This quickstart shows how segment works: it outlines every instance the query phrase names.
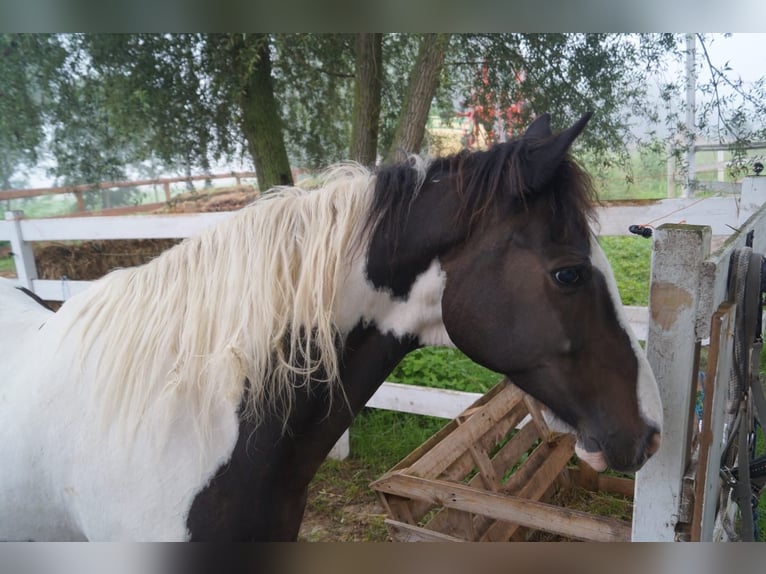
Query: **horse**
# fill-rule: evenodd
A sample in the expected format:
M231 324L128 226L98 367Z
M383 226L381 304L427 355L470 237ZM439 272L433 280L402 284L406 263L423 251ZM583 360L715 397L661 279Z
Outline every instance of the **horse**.
M278 187L223 221L182 242L143 266L114 270L52 312L5 279L0 290L0 540L296 541L311 479L335 443L391 371L410 351L427 345L455 346L477 363L503 375L542 404L559 429L576 434L578 455L596 469L637 470L659 447L663 410L653 372L623 313L612 270L594 234L596 198L592 181L569 150L592 116L588 112L569 128L553 133L549 114L538 116L520 137L487 149L426 160L414 154L398 164L371 169L349 162L329 168L319 188Z

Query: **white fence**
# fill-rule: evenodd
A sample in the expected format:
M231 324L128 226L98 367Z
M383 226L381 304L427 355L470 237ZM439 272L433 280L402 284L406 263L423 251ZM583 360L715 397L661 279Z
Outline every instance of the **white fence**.
M758 211L766 200L766 178L744 178L741 196L698 199L670 199L653 202L622 202L601 208L599 234L604 235L628 235L628 225L676 223L704 226L690 236L674 227L656 230L655 243L671 247L653 253L652 280L674 285L689 294L689 302L668 312L668 301L655 297L649 308L629 307L625 310L638 337L647 341L647 355L660 384L666 416L662 450L637 474L633 540L672 540L679 515L683 474L686 469L689 433L688 416L692 398L691 382L696 377L694 356L699 342L709 336L711 315L724 297L726 256L734 246L734 240L728 242L714 255L710 256L712 236L730 236L746 223L747 228L758 228L756 250L766 252L766 209ZM11 241L19 282L46 300L63 300L88 286L89 282L37 279L31 242L103 239L180 238L196 234L202 229L230 217L232 213L211 213L163 216L131 216L25 220L19 212L7 212L0 224L0 241ZM372 407L449 418L453 418L478 398L479 394L384 383L367 404ZM333 456L342 457L348 454L348 435L337 444Z

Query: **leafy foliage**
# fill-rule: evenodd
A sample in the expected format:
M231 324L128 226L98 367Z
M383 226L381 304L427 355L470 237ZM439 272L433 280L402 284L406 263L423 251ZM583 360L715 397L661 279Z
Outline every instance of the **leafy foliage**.
M11 188L11 178L20 166L33 165L37 162L39 149L45 137L45 118L42 112L54 98L47 81L48 77L58 73L67 54L55 36L40 34L0 34L0 123L0 188Z
M266 153L271 163L280 155L272 147L284 144L294 167L317 168L347 157L354 104L354 34L7 34L0 37L0 80L0 184L7 187L16 169L36 163L41 153L51 152L57 163L54 174L69 183L110 179L142 161L184 171L209 169L210 163ZM682 34L531 34L451 34L434 103L447 121L467 103L482 101L486 126L500 136L492 122L499 119L496 112L518 103L518 113L504 119L506 132L516 134L535 114L550 112L558 126L567 125L585 110L598 111L580 142L606 171L617 165L633 178L629 160L633 122L642 118L654 126L643 139L659 142L662 122L670 127L660 149L683 131L683 105L669 105L682 99L683 84L674 77L660 85L660 99L646 97L649 78L683 57ZM705 36L699 36L708 79L699 84L700 92L712 95L697 114L700 127L715 126L725 138L735 138L739 145L764 133L762 122L766 90L763 79L746 87L725 65L720 66L707 57ZM381 158L391 146L422 38L419 34L384 34L383 41L381 102L378 149ZM247 101L254 81L279 104L272 111ZM271 61L269 80L256 78L265 56ZM272 119L255 127L254 110ZM255 137L266 138L267 146L252 145Z

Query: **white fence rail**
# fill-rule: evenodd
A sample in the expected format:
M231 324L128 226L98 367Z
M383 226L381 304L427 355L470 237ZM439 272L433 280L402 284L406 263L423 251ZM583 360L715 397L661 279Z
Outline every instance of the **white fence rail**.
M0 222L0 241L11 241L19 282L47 300L63 300L87 287L88 282L77 281L43 280L37 277L31 243L43 241L134 239L184 238L198 233L203 229L231 216L232 212L203 213L171 215L139 215L50 219L25 219L20 211L5 212L5 220ZM725 236L731 234L743 219L743 215L751 212L757 206L744 202L738 197L712 197L704 199L668 199L651 202L612 202L599 209L599 234L604 235L627 235L629 224L650 224L656 227L663 223L683 223L711 226L713 235Z

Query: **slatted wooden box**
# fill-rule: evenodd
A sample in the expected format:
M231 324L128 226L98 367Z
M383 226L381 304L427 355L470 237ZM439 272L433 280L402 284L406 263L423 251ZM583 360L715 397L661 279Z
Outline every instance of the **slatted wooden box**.
M631 523L627 520L601 516L570 508L552 501L560 498L561 491L575 488L605 491L633 497L633 479L597 474L585 465L573 468L574 440L573 436L554 433L547 427L536 401L504 379L491 390L403 460L372 485L389 517L386 521L392 539L400 541L520 541L540 539L540 533L551 533L570 539L593 541L630 541Z

